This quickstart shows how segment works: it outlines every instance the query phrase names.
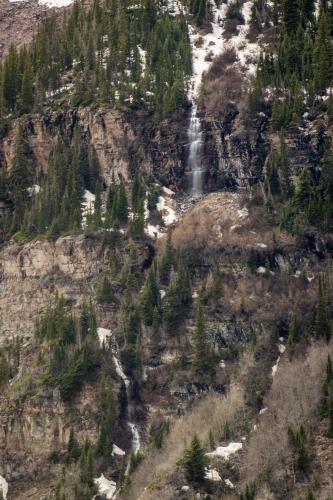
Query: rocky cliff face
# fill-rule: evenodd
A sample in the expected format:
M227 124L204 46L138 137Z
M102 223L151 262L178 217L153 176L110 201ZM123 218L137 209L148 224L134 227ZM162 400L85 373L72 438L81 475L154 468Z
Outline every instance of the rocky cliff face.
M100 273L107 267L108 259L108 248L100 243L82 237L61 238L54 242L33 242L21 247L16 244L12 243L2 249L1 256L0 308L2 320L2 326L1 337L6 338L11 338L18 335L24 338L30 338L33 333L37 315L57 294L65 296L75 301L85 294L89 295L92 291L92 284L97 282Z
M38 172L46 172L49 158L60 135L71 141L73 134L73 130L77 125L81 133L81 139L91 144L96 152L101 168L101 172L107 184L110 182L112 174L119 176L128 181L139 167L142 172L152 173L163 182L179 188L181 184L181 178L186 166L186 161L188 152L187 137L187 113L183 112L176 119L159 122L155 118L143 112L126 111L101 109L95 110L85 108L78 110L72 110L61 112L52 112L42 115L34 115L30 118L22 118L14 122L0 142L0 157L2 168L10 169L15 152L16 140L19 128L22 127L31 149L31 154L35 161Z
M98 435L97 428L94 424L94 417L96 410L96 395L92 387L86 387L70 407L64 404L57 391L41 394L33 399L18 402L1 400L0 423L0 468L3 474L13 482L29 477L33 478L47 473L52 474L55 468L52 464L52 460L56 461L56 456L66 451L70 430L74 426L79 439L82 444L87 437L95 444ZM54 460L51 454L55 454Z
M279 143L279 133L274 132L270 124L270 111L253 116L250 121L246 120L244 114L234 110L219 120L215 120L205 113L202 120L205 140L204 149L204 162L206 170L206 181L208 190L225 189L247 189L264 179L265 165L269 151ZM326 122L321 116L304 119L303 123L290 126L284 134L292 176L298 176L305 164L316 170L323 156L325 140L330 133Z

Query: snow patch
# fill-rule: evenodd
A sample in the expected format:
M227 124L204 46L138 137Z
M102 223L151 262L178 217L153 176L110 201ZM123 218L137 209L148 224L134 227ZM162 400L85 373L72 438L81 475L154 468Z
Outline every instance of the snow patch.
M286 350L286 346L282 344L279 344L278 346L280 354L284 354L285 350Z
M124 456L126 454L125 451L124 451L116 445L114 444L113 443L112 456L116 455L120 456Z
M168 226L176 222L177 218L177 216L175 210L171 208L171 207L167 205L166 200L163 196L160 196L157 205L157 210L162 212L162 215L165 225Z
M236 443L231 442L228 446L222 447L224 446L218 447L217 447L215 451L208 453L206 453L207 456L214 457L218 456L223 458L227 460L228 458L229 460L230 455L234 454L243 448L243 444L234 442Z
M4 477L0 476L0 492L2 492L3 500L7 500L8 488L8 483Z
M205 475L206 479L217 482L222 481L222 480L220 475L216 469L207 469Z
M39 194L41 190L41 186L37 184L36 184L32 186L27 188L28 193L29 197L35 196Z
M258 43L250 43L247 38L250 27L251 11L254 0L249 0L243 4L242 12L246 24L238 26L238 34L230 38L230 40L225 40L224 35L224 22L228 5L226 2L217 7L216 3L212 0L211 5L213 16L213 22L211 23L212 31L203 36L195 27L189 26L189 35L192 48L193 60L193 74L190 95L191 101L198 96L203 75L209 68L215 58L226 50L231 49L235 49L238 59L234 65L241 64L243 72L249 75L255 74L256 68L256 62L260 52L260 48Z
M278 368L281 358L280 356L279 356L276 363L272 368L272 377L274 377L276 375Z
M99 327L97 330L97 333L101 347L106 346L108 342L109 339L111 338L112 334L111 330L109 329Z
M232 489L234 489L234 485L233 484L230 480L231 479L227 479L224 481L226 485L227 486Z
M83 197L84 199L82 205L81 204L82 210L82 223L83 229L86 225L87 216L94 213L95 198L96 198L94 194L87 190L86 189Z
M162 189L162 191L166 194L171 197L174 196L175 196L175 192L165 186L163 186Z
M243 208L237 211L237 212L239 219L244 220L248 218L249 216L249 210L245 207L243 207Z
M257 269L257 273L260 274L265 274L266 272L266 271L265 267L261 266Z
M100 477L101 478L95 479L95 483L97 486L100 494L105 496L108 500L112 500L114 498L116 491L116 484L113 480L108 480L102 473Z

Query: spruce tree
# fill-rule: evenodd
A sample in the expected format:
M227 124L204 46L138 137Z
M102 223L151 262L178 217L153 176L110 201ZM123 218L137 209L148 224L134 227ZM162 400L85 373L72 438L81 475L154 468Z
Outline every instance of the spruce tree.
M161 259L158 267L159 271L159 278L161 283L165 285L169 285L170 274L173 266L175 262L174 254L174 250L172 244L172 238L171 231L169 231L167 236L166 247L163 255Z
M206 333L205 325L203 317L203 309L200 303L198 310L195 330L194 337L194 355L192 365L193 371L196 375L206 377L204 376L208 376L212 369L211 365L212 361Z
M186 479L191 483L199 485L203 484L205 481L205 469L208 463L206 458L205 453L197 436L195 435L192 440L189 448L185 450L184 456L182 461L185 473Z
M152 325L153 320L153 316L155 307L159 305L159 291L157 286L155 274L153 270L154 269L150 269L142 295L141 301L142 313L143 319L146 325Z

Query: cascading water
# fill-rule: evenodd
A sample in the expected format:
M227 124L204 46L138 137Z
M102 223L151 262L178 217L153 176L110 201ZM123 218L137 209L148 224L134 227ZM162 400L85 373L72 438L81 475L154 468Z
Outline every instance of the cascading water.
M131 431L132 437L132 451L135 455L140 449L141 445L140 436L137 425L134 420L134 406L132 396L132 391L131 382L124 372L122 366L118 358L115 353L113 356L116 370L117 373L124 383L126 392L127 406L127 424ZM129 472L130 462L129 460L126 471L126 475Z
M200 197L203 193L204 174L204 170L202 167L202 131L200 119L197 110L197 106L194 100L192 98L192 105L191 114L188 132L189 143L190 151L189 149L188 168L188 190L190 195L195 198Z
M118 350L116 342L112 342L112 334L110 329L102 328L98 328L97 332L101 346L108 348L112 348L113 354L113 359L115 366L116 372L123 382L125 387L126 393L127 419L127 424L131 432L132 438L132 446L131 450L135 455L140 450L141 444L140 436L138 428L135 422L135 412L132 394L132 384L130 379L126 375L124 371L118 355ZM127 464L126 475L128 475L130 467L130 458ZM102 477L102 481L106 481ZM97 481L101 481L101 477L100 479Z

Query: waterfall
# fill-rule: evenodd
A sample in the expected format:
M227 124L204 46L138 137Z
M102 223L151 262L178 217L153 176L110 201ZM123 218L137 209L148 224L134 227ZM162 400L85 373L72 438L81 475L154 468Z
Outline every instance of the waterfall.
M134 407L132 395L132 388L130 379L126 375L123 370L122 366L118 358L115 353L113 357L118 376L121 378L124 383L126 392L127 408L127 424L131 431L132 437L132 451L135 455L140 449L141 445L140 436L137 425L136 426L134 415ZM126 471L127 475L129 471L130 461L129 460Z
M188 171L187 173L188 177L188 188L189 194L195 198L200 197L203 193L204 171L202 167L202 131L200 119L198 115L196 103L192 99L192 105L190 121L188 130L189 146Z
M118 356L118 350L115 342L114 341L112 350L113 352L113 358L115 366L116 372L123 382L125 387L126 393L127 417L127 424L131 432L132 438L132 452L135 454L140 450L141 444L140 436L138 428L135 422L135 412L132 394L132 384L130 379L126 375L124 371L120 360ZM111 347L112 334L110 329L102 328L98 328L97 331L99 339L101 346L107 347ZM130 460L129 460L127 465L126 474L129 472Z

